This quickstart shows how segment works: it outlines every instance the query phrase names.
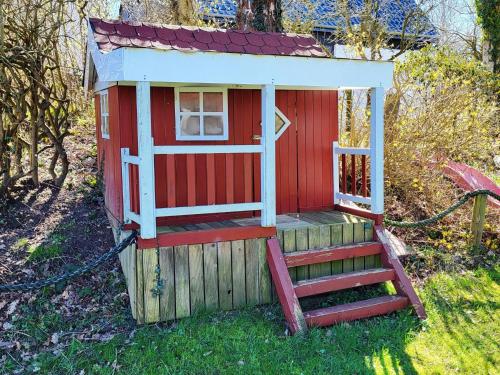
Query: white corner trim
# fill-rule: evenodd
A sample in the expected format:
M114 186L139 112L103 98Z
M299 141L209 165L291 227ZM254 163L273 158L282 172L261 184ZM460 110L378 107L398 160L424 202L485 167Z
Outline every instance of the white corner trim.
M124 49L122 48L117 49L110 52L104 53L100 51L94 37L90 24L88 22L87 49L87 59L85 69L85 86L87 90L93 89L93 82L88 81L90 80L91 59L97 74L98 80L103 82L110 81L123 81L123 67Z
M339 176L339 159L338 155L339 155L338 151L339 145L338 141L334 141L332 146L333 150L333 192L334 190L333 198L334 204L339 204L341 199L337 198L337 197L336 193L340 193L339 184L340 177Z
M261 194L263 205L263 210L261 216L261 225L265 227L276 226L276 172L275 149L276 136L275 131L275 85L268 85L263 85L261 89L262 136L261 144L264 148L264 152L261 157Z
M150 86L149 82L138 82L136 87L137 115L138 147L139 169L139 195L141 226L141 234L142 238L156 238L156 220L155 211L156 207L155 192L155 180L154 163L153 142L151 124L151 101Z
M371 97L370 134L370 182L372 202L371 209L372 213L381 214L384 212L384 89L378 87L370 89Z

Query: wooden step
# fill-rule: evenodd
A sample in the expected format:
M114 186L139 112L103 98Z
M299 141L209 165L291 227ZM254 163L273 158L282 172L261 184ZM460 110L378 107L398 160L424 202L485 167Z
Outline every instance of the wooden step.
M331 247L323 249L303 251L286 254L284 256L285 261L288 268L293 267L327 262L363 256L376 255L381 253L382 249L382 244L377 242L366 242L350 245L346 245Z
M392 281L395 277L395 273L393 269L379 268L346 273L300 281L294 284L295 292L298 298L346 289L351 288L379 283L387 281Z
M384 296L356 302L308 311L303 314L308 326L327 326L345 321L349 321L371 317L390 313L404 308L408 305L409 301L407 297L395 295Z

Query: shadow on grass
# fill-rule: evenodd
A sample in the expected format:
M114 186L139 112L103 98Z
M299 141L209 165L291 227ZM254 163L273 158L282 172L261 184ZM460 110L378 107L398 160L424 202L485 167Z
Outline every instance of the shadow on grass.
M43 355L40 359L43 368L54 371L78 372L81 368L98 373L113 373L108 364L115 362L125 374L155 374L174 373L197 374L239 373L290 374L358 374L393 373L416 374L412 361L405 350L408 341L419 329L420 323L410 310L404 310L395 314L318 329L311 329L305 336L285 337L285 326L280 306L275 305L237 311L213 313L202 312L178 322L140 327L129 336L121 335L106 343L91 343L73 342L63 356Z

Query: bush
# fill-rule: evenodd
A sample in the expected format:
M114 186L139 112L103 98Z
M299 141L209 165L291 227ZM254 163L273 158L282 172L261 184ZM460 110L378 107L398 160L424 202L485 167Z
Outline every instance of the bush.
M500 152L500 132L497 101L500 94L500 78L486 70L479 62L465 57L449 49L427 47L421 50L409 53L404 61L395 66L395 88L389 92L386 101L386 127L385 150L386 192L389 214L412 220L427 217L451 205L461 193L452 182L444 177L442 168L448 160L467 163L489 174L496 174L493 157ZM465 243L470 222L471 205L467 205L446 220L429 242L441 244L444 249L451 250L461 241Z

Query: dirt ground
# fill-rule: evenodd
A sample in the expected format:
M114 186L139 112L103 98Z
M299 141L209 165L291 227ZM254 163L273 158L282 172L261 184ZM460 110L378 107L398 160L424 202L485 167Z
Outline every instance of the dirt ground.
M36 189L27 178L18 187L10 201L0 203L0 284L28 282L59 274L74 269L106 251L114 245L111 229L107 218L96 168L94 137L92 128L66 139L71 163L69 173L63 188L58 188L50 184L48 178ZM133 323L128 308L128 299L118 259L118 257L94 272L59 285L32 292L0 294L0 370L8 355L20 362L20 369L42 350L60 350L75 337L81 340L107 340L120 331L132 329ZM65 331L50 333L51 320L57 320L57 327L64 327ZM26 324L12 324L21 321Z

